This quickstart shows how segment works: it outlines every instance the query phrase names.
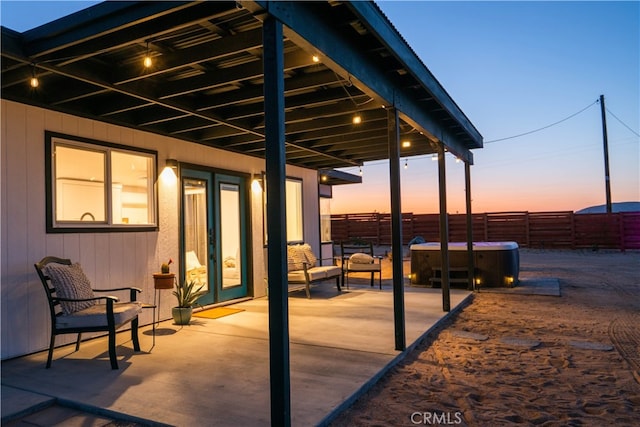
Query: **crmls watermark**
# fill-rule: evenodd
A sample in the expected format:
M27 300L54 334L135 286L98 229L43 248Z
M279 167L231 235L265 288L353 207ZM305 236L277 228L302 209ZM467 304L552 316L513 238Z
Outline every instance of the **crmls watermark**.
M421 425L457 425L462 424L463 421L462 412L413 412L410 417L412 424Z

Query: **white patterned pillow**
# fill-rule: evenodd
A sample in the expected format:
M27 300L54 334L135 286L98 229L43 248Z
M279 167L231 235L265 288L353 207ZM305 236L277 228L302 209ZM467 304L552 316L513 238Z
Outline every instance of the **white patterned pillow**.
M307 261L301 248L301 245L289 245L287 248L288 271L293 271L302 270L304 267L304 263Z
M93 298L94 294L89 280L82 270L80 264L76 263L69 265L50 263L43 270L50 278L57 295L60 298L78 299ZM60 303L62 310L65 314L70 314L95 305L97 301L82 301L78 302L62 301Z
M312 267L316 265L317 259L310 245L306 243L302 245L301 244L300 248L304 256L310 267Z
M356 264L369 264L373 263L373 257L365 253L353 253L349 258L349 262Z

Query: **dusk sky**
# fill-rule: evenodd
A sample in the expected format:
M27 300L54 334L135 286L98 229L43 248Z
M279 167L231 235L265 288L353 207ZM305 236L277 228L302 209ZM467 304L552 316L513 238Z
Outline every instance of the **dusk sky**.
M588 2L380 1L379 6L417 54L484 137L485 147L474 151L475 163L471 169L473 212L576 210L605 203L604 162L600 105L596 102L601 94L606 98L612 202L640 201L640 1ZM332 213L390 212L388 161L366 163L363 168L363 185L335 186ZM438 213L438 165L428 157L408 158L408 169L402 168L402 212ZM15 2L2 0L0 20L3 26L19 31L24 31L91 5L96 2ZM448 209L450 213L465 213L464 165L448 155L447 168ZM557 125L524 136L492 142L549 126L560 121ZM358 173L357 167L347 172Z

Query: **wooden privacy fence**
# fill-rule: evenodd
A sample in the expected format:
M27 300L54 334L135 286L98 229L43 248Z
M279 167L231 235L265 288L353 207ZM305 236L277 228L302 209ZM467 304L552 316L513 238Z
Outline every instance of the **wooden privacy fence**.
M516 241L520 247L543 248L568 248L572 249L587 248L593 249L604 248L625 250L630 249L640 249L640 212L630 212L606 214L576 214L570 211L557 212L509 212L472 214L473 241ZM391 215L378 213L361 213L359 214L335 214L331 216L332 238L335 242L359 239L370 241L379 246L391 244ZM403 244L407 244L413 238L419 236L428 241L439 242L439 214L422 214L404 213L402 217ZM448 218L449 232L449 241L466 241L466 214L449 214Z

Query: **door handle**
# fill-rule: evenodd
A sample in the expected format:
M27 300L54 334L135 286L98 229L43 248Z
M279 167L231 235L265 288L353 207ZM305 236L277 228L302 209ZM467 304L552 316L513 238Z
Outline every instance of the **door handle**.
M210 250L210 260L214 262L216 261L215 250L215 238L214 229L210 228L208 231L209 246L210 246L212 250Z

